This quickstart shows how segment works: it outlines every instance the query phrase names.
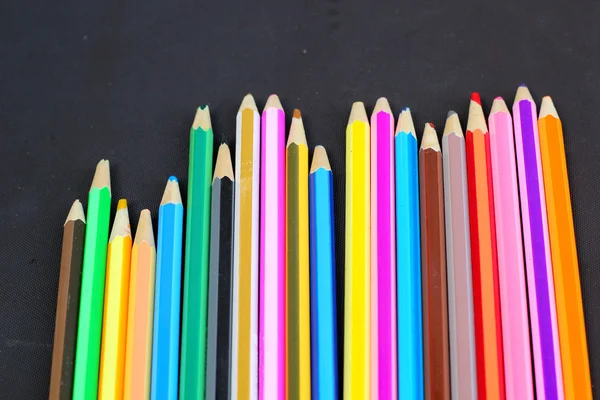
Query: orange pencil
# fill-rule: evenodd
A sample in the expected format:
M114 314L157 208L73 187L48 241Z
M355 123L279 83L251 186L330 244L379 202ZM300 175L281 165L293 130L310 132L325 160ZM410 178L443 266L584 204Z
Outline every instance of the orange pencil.
M466 148L471 246L473 293L478 396L481 399L505 399L503 356L498 269L496 249L496 244L490 144L490 140L478 93L473 93L471 98L466 136Z
M562 125L551 98L547 95L542 101L538 123L540 147L544 180L555 293L565 400L592 399L591 383L580 281L572 211L563 136Z

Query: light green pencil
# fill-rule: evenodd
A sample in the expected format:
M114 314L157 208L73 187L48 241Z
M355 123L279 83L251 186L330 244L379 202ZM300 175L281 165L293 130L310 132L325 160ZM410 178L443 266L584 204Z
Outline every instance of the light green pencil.
M205 377L207 314L210 208L213 150L213 135L209 107L204 106L198 108L190 133L190 156L188 178L188 198L187 207L185 261L181 350L180 385L180 399L205 399Z
M101 160L97 166L88 199L87 222L85 239L80 302L76 348L74 378L72 400L93 400L97 398L101 341L106 262L111 202L110 168L108 160Z

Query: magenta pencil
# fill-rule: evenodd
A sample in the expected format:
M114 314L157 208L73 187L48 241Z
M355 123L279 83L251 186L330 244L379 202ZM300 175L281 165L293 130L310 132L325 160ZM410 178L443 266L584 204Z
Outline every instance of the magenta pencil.
M276 95L270 95L262 115L261 157L260 236L260 271L259 350L259 400L285 399L285 278L285 115L279 99Z
M521 222L513 130L511 116L502 97L497 97L493 103L488 122L489 129L496 224L497 249L504 356L505 386L506 398L510 400L528 400L534 398L530 349L529 328L524 260L522 244Z
M376 104L371 117L371 276L371 383L371 399L397 399L397 362L396 325L396 274L395 233L395 195L394 154L394 119L387 99L381 97Z
M537 399L564 399L561 365L561 359L558 336L552 264L550 250L544 185L541 162L536 106L526 85L522 85L518 88L513 107L514 126L523 229L529 304L534 367Z

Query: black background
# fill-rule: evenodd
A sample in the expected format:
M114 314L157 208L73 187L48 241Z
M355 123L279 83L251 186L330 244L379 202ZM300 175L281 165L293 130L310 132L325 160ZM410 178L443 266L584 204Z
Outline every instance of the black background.
M352 101L364 100L370 113L378 96L387 96L396 115L405 106L411 106L420 138L424 122L432 121L441 130L447 110L455 109L465 124L470 91L480 91L486 113L494 96L503 95L510 107L518 84L527 83L538 103L544 94L552 95L564 125L593 382L600 383L600 264L598 200L600 164L598 101L600 48L597 1L492 4L470 1L438 1L368 2L336 0L268 3L188 1L98 2L39 2L4 0L0 8L0 399L39 399L47 397L63 222L75 197L85 202L96 163L103 157L111 160L113 207L121 196L129 200L133 229L141 208L151 208L156 228L156 212L169 174L179 176L184 197L186 193L189 130L197 105L210 104L216 147L222 140L234 146L235 115L244 94L253 93L261 110L269 93L278 93L290 120L292 108L302 109L310 149L319 143L327 147L335 177L338 297L340 316L343 296L343 266L345 127Z

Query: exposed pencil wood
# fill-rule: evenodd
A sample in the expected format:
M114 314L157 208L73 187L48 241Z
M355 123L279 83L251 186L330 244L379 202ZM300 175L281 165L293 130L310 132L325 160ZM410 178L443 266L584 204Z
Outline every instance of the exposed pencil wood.
M210 106L207 105L198 107L192 126L192 129L197 129L199 128L205 131L207 131L212 128L210 113L209 107Z
M243 99L243 100L238 111L238 112L242 112L244 109L248 108L256 112L258 112L258 110L254 99L252 95L253 94L247 94Z
M428 149L432 149L435 151L441 151L439 142L436 131L431 123L426 123L420 149L423 150Z
M348 123L348 125L350 125L356 121L360 121L366 123L368 123L368 119L365 107L363 102L357 102L353 103Z
M556 109L552 99L550 96L544 96L542 100L539 117L539 119L541 119L549 115L555 117L553 118L559 119L559 117Z
M92 182L91 189L98 188L100 189L104 187L108 187L110 193L111 189L110 169L108 160L101 160L97 165L95 174Z
M272 94L268 98L264 108L266 110L270 108L283 109L283 108L278 96L274 94Z
M232 182L234 179L233 167L232 165L231 156L229 148L227 144L221 144L219 147L215 166L213 180L213 184L216 179L221 179L227 176Z
M300 145L307 145L304 126L303 123L300 111L295 109L291 124L287 145L288 146L293 143Z
M178 181L175 179L169 179L160 204L162 206L170 203L175 204L182 204L182 200L179 188Z
M318 169L322 168L326 170L331 171L331 167L329 161L325 148L322 146L316 146L313 153L313 157L311 165L310 173L314 173Z
M409 133L416 138L416 135L413 121L411 113L409 107L403 109L400 114L398 120L396 131L396 135L401 132Z

